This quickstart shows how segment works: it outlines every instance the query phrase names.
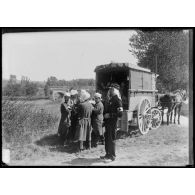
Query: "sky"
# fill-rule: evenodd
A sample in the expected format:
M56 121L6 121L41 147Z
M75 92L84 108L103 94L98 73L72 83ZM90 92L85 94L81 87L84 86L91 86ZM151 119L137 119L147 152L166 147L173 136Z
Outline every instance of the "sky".
M129 51L129 39L135 31L129 30L120 30L116 31L89 31L49 32L19 33L9 33L3 34L2 43L2 65L3 79L8 79L10 74L16 75L20 81L21 76L27 76L33 81L46 81L49 76L54 76L58 79L63 79L68 80L82 78L95 78L94 70L96 66L109 63L112 61L117 62L129 62L136 65L137 60Z

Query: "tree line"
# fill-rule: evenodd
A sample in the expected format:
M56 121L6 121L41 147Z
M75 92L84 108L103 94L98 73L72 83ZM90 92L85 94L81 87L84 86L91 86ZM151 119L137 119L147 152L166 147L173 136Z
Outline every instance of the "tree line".
M59 80L54 76L50 76L45 83L41 82L33 82L27 77L25 77L23 76L20 81L16 80L16 76L14 75L10 75L10 78L3 87L3 95L6 96L36 96L39 90L44 90L45 97L47 97L49 96L51 92L50 88L55 87L63 87L69 89L77 89L89 87L90 88L94 88L95 84L95 80L93 79L82 79L64 80Z
M3 88L3 95L8 96L35 96L37 93L39 89L39 85L37 83L30 81L31 80L27 77L22 77L21 81L19 82L16 80L11 79L11 77L10 76L10 81L9 79L7 83ZM16 79L16 76L15 75L11 75L14 76Z
M46 84L46 85L51 86L67 86L71 87L70 86L74 87L85 86L94 86L95 84L95 80L93 79L80 79L66 80L62 79L64 80L58 80L55 76L51 76L47 79Z
M44 88L45 96L49 96L50 92L51 94L50 88L53 87L59 87L57 86L63 87L63 86L67 88L68 89L78 89L88 87L94 88L95 84L95 80L93 79L81 79L65 80L59 80L55 77L54 76L50 76L47 80Z
M171 91L179 88L188 89L189 69L189 31L181 30L169 30L137 30L135 34L129 39L129 44L131 47L130 51L138 60L138 64L139 66L151 69L152 72L156 72L159 76L157 80L157 87L158 91L167 90Z

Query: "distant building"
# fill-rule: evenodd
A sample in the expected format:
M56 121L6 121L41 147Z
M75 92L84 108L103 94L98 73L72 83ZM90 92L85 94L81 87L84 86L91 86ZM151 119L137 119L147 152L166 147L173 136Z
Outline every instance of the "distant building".
M17 81L16 76L17 75L10 75L10 81L12 84L16 84Z

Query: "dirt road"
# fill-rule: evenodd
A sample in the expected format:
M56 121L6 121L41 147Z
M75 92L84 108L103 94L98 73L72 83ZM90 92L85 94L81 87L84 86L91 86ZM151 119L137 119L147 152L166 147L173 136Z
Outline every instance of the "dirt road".
M108 163L98 157L105 154L104 150L104 146L98 146L98 148L93 148L89 151L87 150L78 156L75 152L75 148L72 146L67 146L65 147L58 145L58 139L55 132L51 132L37 140L32 144L28 145L24 148L18 149L11 151L11 165L29 165L33 166L40 165L53 166L51 165L64 166L184 166L188 164L189 153L188 148L188 135L189 131L188 124L188 118L181 115L181 125L173 124L169 126L163 124L158 130L151 130L148 134L143 136L125 137L121 138L117 140L117 157L115 161Z

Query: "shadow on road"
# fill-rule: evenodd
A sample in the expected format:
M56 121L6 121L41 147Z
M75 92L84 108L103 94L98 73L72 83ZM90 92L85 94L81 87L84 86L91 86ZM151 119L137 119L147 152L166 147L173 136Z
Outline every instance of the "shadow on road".
M74 159L70 161L63 162L63 164L65 164L73 166L90 166L94 164L95 163L100 163L105 161L103 160L102 160L99 158L77 158L75 159Z
M78 147L77 143L71 143L67 145L64 146L63 143L60 138L57 134L49 134L36 141L35 142L36 145L41 146L49 146L49 150L52 152L65 152L71 154L77 152L78 148ZM125 132L121 131L117 131L117 139L123 139L127 137L128 136ZM93 145L94 144L92 140L92 147Z
M53 152L62 152L72 154L72 153L76 153L78 151L78 147L77 144L70 144L66 146L61 145L57 145L59 146L49 148L50 151Z
M43 137L39 140L38 140L34 143L40 146L55 146L62 145L62 144L59 137L58 138L57 134L49 134L51 135L47 135Z
M61 140L58 136L57 134L49 134L51 135L47 135L40 139L35 142L36 145L41 146L49 146L49 150L52 152L65 152L71 154L76 152L77 150L77 145L76 143L72 143L68 145L64 146L62 141Z

